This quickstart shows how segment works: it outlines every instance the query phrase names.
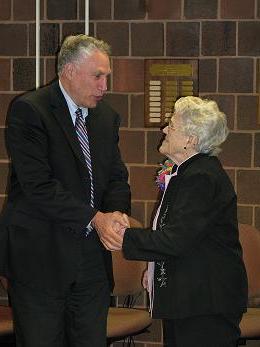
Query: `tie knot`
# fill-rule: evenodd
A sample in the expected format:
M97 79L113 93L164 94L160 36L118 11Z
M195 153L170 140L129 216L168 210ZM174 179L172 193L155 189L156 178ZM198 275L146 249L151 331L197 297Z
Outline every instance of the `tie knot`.
M82 112L81 108L77 108L76 112L75 110L76 117L82 118L83 114L82 116Z

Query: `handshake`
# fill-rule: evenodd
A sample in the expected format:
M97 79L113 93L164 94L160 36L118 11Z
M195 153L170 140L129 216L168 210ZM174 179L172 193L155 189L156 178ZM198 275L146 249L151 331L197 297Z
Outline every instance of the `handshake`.
M106 249L112 251L121 250L122 248L123 240L125 229L130 227L128 217L127 215L117 211L112 213L107 213L97 212L92 220L91 224L97 232L101 241Z

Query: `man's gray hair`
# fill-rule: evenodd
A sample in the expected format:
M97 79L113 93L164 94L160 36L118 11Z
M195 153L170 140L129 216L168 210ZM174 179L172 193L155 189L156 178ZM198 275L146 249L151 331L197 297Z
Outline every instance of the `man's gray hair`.
M97 39L93 37L82 34L78 34L80 35L70 36L66 37L62 44L62 45L58 54L57 67L58 74L59 76L64 67L67 63L75 62L79 62L81 58L85 55L90 55L93 51L97 50L105 54L110 57L111 49L109 45L105 42Z
M207 153L211 155L217 155L221 150L219 146L226 140L229 132L227 125L226 115L220 111L216 102L212 100L202 99L198 97L190 96L184 97L177 100L175 104L175 112L180 114L183 124L183 130L186 135L195 135L198 139L198 143L196 147L196 150L201 153Z

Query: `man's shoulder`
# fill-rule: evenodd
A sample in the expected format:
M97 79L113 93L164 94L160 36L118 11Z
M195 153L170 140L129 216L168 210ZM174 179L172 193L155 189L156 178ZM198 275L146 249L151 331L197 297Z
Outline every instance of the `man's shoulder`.
M17 98L17 101L19 101L31 103L38 102L38 103L45 102L49 100L51 94L58 91L58 83L56 82L54 82L52 83L31 91L29 91L23 94Z

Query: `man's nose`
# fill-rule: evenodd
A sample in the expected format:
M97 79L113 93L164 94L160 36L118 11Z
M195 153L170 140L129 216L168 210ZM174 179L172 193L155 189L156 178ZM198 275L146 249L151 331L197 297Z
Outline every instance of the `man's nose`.
M103 91L106 91L107 89L107 77L105 77L101 79L99 89Z

